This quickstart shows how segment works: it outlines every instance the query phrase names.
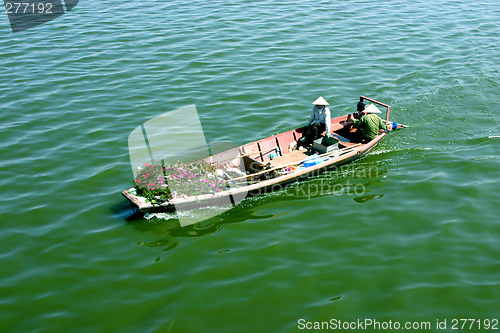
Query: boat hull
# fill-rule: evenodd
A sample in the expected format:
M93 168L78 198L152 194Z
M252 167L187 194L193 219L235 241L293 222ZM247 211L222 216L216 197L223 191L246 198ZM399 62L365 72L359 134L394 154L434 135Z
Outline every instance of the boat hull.
M331 119L331 133L338 138L340 149L329 153L321 154L322 162L306 167L291 169L289 167L298 165L307 160L303 155L301 160L298 153L299 160L291 160L292 153L304 135L307 128L303 127L281 133L208 157L203 160L218 169L224 170L231 164L226 161L237 160L241 168L246 157L257 164L268 168L258 172L250 170L250 174L228 180L229 184L235 185L236 180L244 182L238 187L231 186L228 190L214 193L195 196L176 197L160 204L153 204L131 193L130 189L122 192L123 196L129 201L134 209L141 212L158 212L171 210L190 209L211 206L222 206L233 205L246 197L258 195L266 192L279 190L298 180L317 175L322 172L356 160L366 155L386 136L391 129L383 131L374 139L365 143L354 143L349 140L357 130L352 127L351 115L349 114ZM279 174L269 179L259 180L252 184L248 184L246 180L251 179L255 180L257 175L269 174L274 170L285 170L284 174ZM386 121L389 121L390 106L367 97L361 95L360 102L367 100L386 108ZM283 164L273 165L278 160ZM402 124L396 128L403 128Z
M212 194L206 194L192 197L182 198L176 198L160 204L153 204L143 201L138 197L132 194L127 189L121 193L131 204L135 210L142 212L158 212L185 209L195 209L210 206L227 205L228 202L235 203L234 197L240 198L243 196L248 197L282 189L286 186L301 179L312 177L318 175L327 170L336 168L341 165L349 163L366 155L384 138L388 131L382 133L376 138L368 143L359 146L337 157L310 167L287 174L283 175L254 184L236 188L221 192Z

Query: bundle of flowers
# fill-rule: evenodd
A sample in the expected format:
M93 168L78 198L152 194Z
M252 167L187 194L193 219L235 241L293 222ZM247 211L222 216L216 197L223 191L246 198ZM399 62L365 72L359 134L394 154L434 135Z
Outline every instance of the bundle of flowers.
M214 193L226 190L226 185L225 181L218 179L216 173L216 169L212 166L206 163L199 162L189 163L179 162L173 165L164 165L162 166L146 163L140 168L136 178L133 182L134 187L137 191L137 195L146 198L147 201L154 203L163 202L172 198L194 196L203 194Z

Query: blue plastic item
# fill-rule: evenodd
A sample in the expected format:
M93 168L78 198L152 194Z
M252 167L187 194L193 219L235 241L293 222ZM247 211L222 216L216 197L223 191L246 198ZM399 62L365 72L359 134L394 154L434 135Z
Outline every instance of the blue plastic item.
M392 130L396 130L398 127L398 123L397 122L393 122L392 125Z
M304 167L310 167L319 164L323 162L323 159L317 156L319 155L315 154L307 158L303 163Z
M269 158L272 159L281 155L277 154L278 153L271 153L270 155L269 153Z
M273 153L269 154L269 158L272 159L276 157L280 156L280 148L278 147L276 147L276 153Z
M276 157L280 156L280 150L278 146L276 149L276 153L271 153L269 154L269 158L272 159Z

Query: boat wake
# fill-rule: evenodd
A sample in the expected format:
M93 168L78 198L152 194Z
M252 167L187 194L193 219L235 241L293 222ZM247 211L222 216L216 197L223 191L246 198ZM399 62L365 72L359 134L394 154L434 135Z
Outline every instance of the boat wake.
M223 206L208 206L206 207L188 210L179 210L175 212L165 212L147 213L144 215L144 219L149 221L160 220L170 221L171 220L184 220L182 219L204 220L227 211L227 207Z

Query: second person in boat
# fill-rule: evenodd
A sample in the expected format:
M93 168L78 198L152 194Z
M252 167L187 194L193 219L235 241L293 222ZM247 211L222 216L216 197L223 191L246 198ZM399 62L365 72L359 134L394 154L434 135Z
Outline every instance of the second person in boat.
M314 106L312 110L310 118L306 126L305 136L300 140L306 145L311 145L313 141L322 135L326 130L326 134L329 138L331 135L330 131L331 125L331 113L328 107L329 103L321 96L312 103Z
M380 132L388 129L386 122L381 119L376 113L382 113L373 103L367 107L365 107L364 103L360 102L358 105L358 109L359 119L357 119L351 114L348 119L352 121L352 126L358 129L358 131L354 132L353 136L351 139L352 142L366 143L372 140L378 136Z

